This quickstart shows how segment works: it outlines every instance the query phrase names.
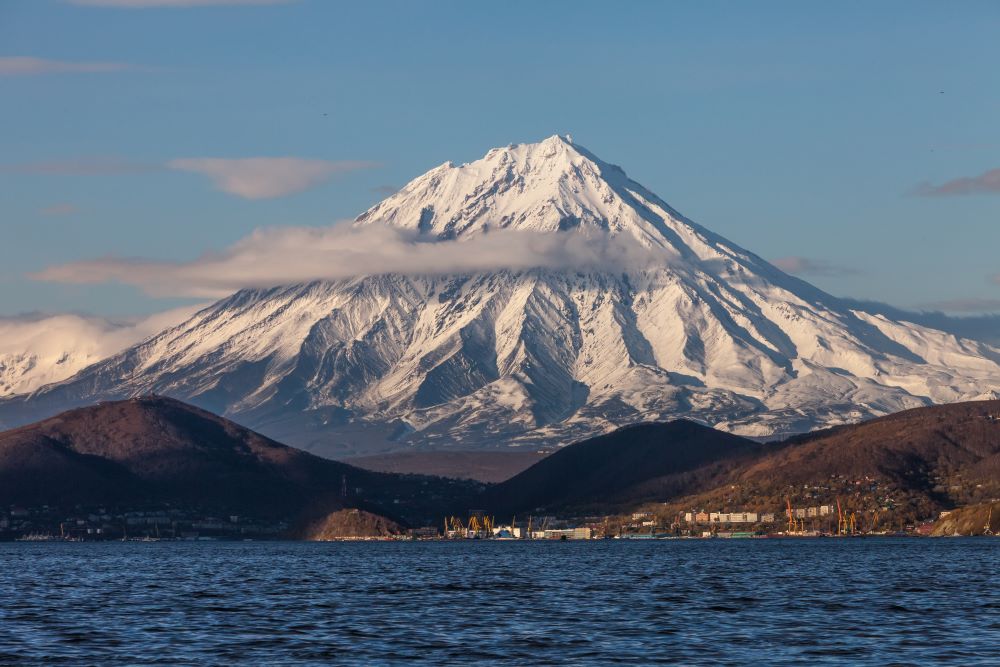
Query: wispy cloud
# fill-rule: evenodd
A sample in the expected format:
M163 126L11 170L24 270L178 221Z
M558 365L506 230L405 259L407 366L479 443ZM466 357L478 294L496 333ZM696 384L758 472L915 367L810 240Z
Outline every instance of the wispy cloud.
M946 313L995 313L1000 312L1000 299L990 298L958 298L947 300L937 301L921 304L920 308L924 310L938 311ZM1000 282L1000 277L996 277L997 282Z
M0 173L13 173L43 175L56 175L85 176L134 173L164 169L162 165L136 162L114 157L88 157L67 159L19 163L0 165Z
M615 270L642 269L667 260L662 254L642 247L629 235L588 234L581 232L550 234L498 230L466 240L428 240L410 232L379 225L356 227L346 223L323 228L273 228L259 230L223 251L208 253L190 262L176 262L129 258L106 258L52 266L30 277L38 280L74 284L120 283L134 285L154 296L177 296L220 297L244 287L266 287L323 279L332 280L387 273L434 275L502 270L523 270L535 268Z
M77 158L6 164L0 164L0 173L9 173L58 176L92 176L139 173L169 169L194 173L208 177L217 190L248 199L262 199L280 197L300 192L319 185L340 174L377 167L378 163L367 161L336 161L290 157L214 158L180 158L161 163L138 162L116 157L85 157Z
M288 4L299 0L65 0L70 4L81 6L128 9L167 8L182 8L216 6L254 6Z
M173 169L197 173L209 177L218 190L248 199L259 199L279 197L303 191L316 186L339 174L378 166L377 163L361 161L332 161L291 157L257 157L240 159L206 158L182 158L169 161L166 165Z
M399 191L399 187L393 185L387 184L383 184L371 188L372 192L373 192L384 197L387 197L392 195Z
M46 216L57 216L70 215L78 212L79 210L77 206L69 203L59 203L44 207L38 211L40 214Z
M830 276L840 276L853 275L858 273L857 269L836 265L825 260L796 256L789 256L771 260L771 264L787 273L797 275Z
M1000 168L987 171L977 176L956 178L937 185L926 183L920 184L915 188L914 193L919 196L950 196L980 194L1000 194Z
M118 62L99 62L54 60L27 56L0 56L0 76L25 76L67 73L104 73L135 69L134 65Z

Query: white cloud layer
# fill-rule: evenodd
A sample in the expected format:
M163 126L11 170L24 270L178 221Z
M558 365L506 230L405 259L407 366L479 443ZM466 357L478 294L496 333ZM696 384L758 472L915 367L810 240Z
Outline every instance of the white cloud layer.
M76 262L49 267L31 277L38 280L74 284L120 283L136 286L152 296L192 296L218 298L245 287L268 287L322 279L329 280L387 273L436 275L501 270L524 270L532 268L622 270L645 268L665 259L645 248L629 235L588 234L580 231L551 234L498 230L466 240L427 240L410 232L379 225L355 227L345 223L323 228L270 228L257 231L221 252L208 253L188 263L126 258L108 258Z
M65 61L46 59L28 56L0 56L0 76L25 76L66 73L96 73L113 72L131 69L134 67L126 63L110 62Z
M210 158L176 158L167 163L168 168L196 173L207 176L218 190L248 199L260 199L280 197L303 191L318 185L338 174L375 167L377 163L361 161L332 161L291 157L259 157L238 159Z

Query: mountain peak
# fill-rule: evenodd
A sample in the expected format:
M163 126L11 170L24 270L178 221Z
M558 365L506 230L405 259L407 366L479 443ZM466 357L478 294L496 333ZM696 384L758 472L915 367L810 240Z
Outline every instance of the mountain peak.
M527 143L514 145L515 147L522 146L531 151L539 149L549 151L548 156L551 157L558 153L553 152L563 151L570 154L574 153L581 154L575 145L572 138L569 134L564 135L554 134L536 143Z
M597 230L613 234L629 231L647 245L665 245L668 234L664 226L679 223L680 216L660 199L632 180L618 167L603 161L565 135L553 135L537 143L512 144L490 150L482 159L459 165L448 162L411 181L398 192L358 217L355 224L384 224L443 239L465 237L498 229L544 232L566 231L570 229Z
M535 158L553 158L561 154L565 155L571 152L580 153L574 144L571 135L564 135L554 134L538 142L530 143L512 143L502 147L496 147L487 152L485 160L498 153L512 153L518 155L529 155Z
M540 143L545 144L545 143L556 144L563 144L572 145L573 143L572 136L568 134L564 135L554 134L545 139Z

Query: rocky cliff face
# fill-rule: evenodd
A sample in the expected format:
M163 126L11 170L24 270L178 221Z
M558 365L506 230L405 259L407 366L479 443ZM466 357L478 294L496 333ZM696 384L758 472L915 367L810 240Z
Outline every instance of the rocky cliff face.
M1000 502L977 504L959 508L948 513L935 522L931 533L933 537L956 536L1000 535Z

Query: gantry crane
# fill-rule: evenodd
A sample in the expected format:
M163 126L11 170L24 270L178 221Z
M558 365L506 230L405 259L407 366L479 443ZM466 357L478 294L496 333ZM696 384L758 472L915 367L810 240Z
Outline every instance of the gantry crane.
M465 528L461 520L457 517L454 516L445 518L445 534L447 537L450 533L455 536L464 536L465 532Z

